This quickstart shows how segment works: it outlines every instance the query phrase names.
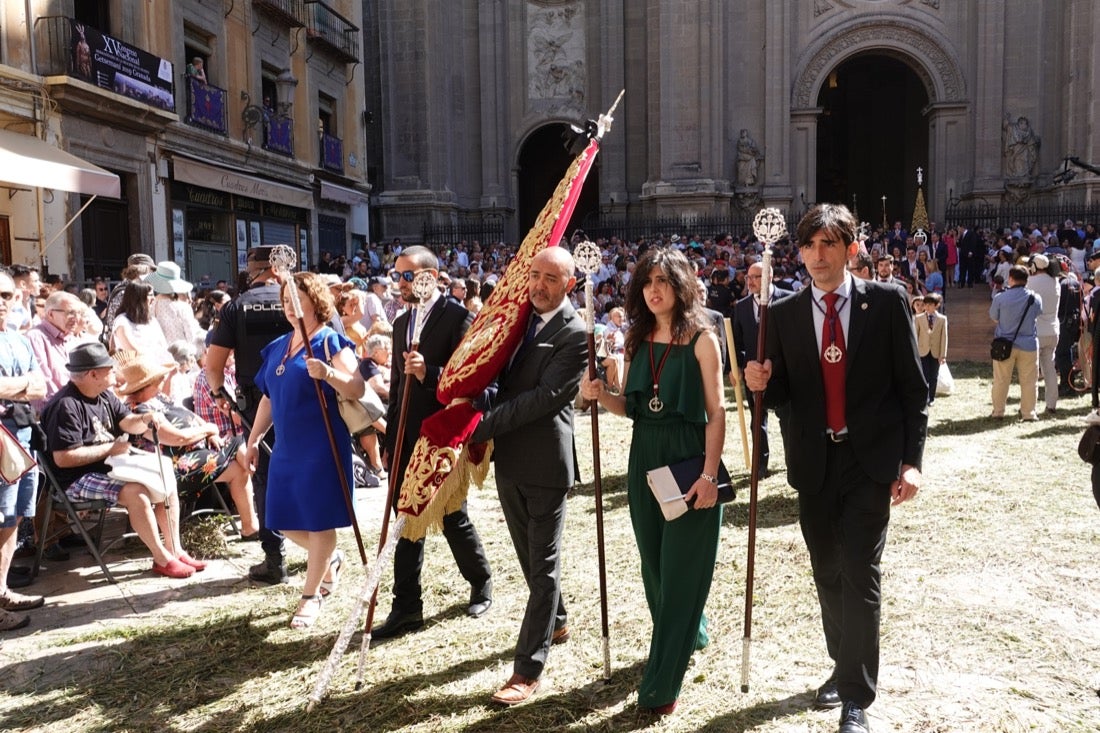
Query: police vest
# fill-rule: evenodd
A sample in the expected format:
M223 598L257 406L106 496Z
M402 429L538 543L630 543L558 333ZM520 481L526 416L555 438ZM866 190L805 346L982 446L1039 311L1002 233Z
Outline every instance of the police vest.
M284 315L281 300L281 287L260 286L245 292L236 300L235 327L236 346L235 351L237 381L243 386L254 386L254 379L262 364L261 350L276 338L290 331L292 327Z

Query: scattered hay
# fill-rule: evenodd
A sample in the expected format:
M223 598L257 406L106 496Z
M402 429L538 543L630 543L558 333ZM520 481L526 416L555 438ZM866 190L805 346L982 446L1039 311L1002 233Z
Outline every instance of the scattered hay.
M197 559L223 559L229 557L229 548L225 535L227 522L224 517L217 515L204 515L192 519L182 524L180 533L182 544L188 553Z

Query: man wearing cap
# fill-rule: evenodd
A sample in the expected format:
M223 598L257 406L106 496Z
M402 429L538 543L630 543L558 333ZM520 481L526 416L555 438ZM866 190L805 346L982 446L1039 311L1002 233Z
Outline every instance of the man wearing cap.
M272 246L250 248L247 257L248 290L223 307L218 324L212 335L204 366L211 394L219 408L228 415L230 408L229 396L224 390L224 368L231 352L235 355L237 382L236 406L249 428L255 420L257 408L262 396L254 381L262 363L261 350L274 339L290 330L291 326L283 314L280 285L269 262ZM288 581L283 536L265 525L266 483L270 454L261 449L253 477L253 491L260 528L259 537L265 556L264 561L250 568L249 577L259 582L274 584ZM274 443L274 428L269 434L270 445Z
M27 341L23 336L6 330L2 327L9 316L16 288L12 278L5 273L0 273L0 410L0 423L20 441L24 448L29 450L30 444L32 415L29 401L39 399L45 394L45 384ZM18 542L18 527L22 518L34 518L37 471L33 469L14 483L7 484L0 480L0 631L13 630L27 625L31 619L21 612L41 606L45 601L41 596L26 596L13 592L8 585L8 574Z
M107 475L111 470L106 459L129 452L131 435L142 435L152 426L159 426L164 418L156 414L138 415L130 412L110 390L115 384L114 363L101 343L78 344L72 351L66 367L70 374L70 382L49 401L43 411L42 424L49 441L44 457L48 460L61 487L74 501L103 500L126 508L132 527L153 554L153 572L172 578L186 578L206 565L189 557L179 542L179 503L174 491L157 504L149 489L139 483L115 479Z
M1038 362L1044 385L1044 397L1047 415L1056 415L1058 392L1056 385L1058 381L1055 360L1055 355L1060 335L1060 323L1058 319L1060 304L1061 287L1056 275L1061 266L1056 263L1052 274L1050 258L1044 254L1035 254L1030 259L1031 275L1028 282L1028 287L1040 296L1043 305L1042 310L1036 321L1036 334L1038 338Z
M1014 340L1009 359L993 361L992 408L991 418L1004 419L1009 388L1014 369L1018 376L1020 387L1020 415L1025 422L1038 420L1035 410L1037 399L1038 339L1036 333L1036 320L1043 311L1044 305L1041 298L1028 287L1030 275L1027 268L1021 265L1014 265L1008 271L1005 290L994 296L989 312L992 320L996 323L994 337Z

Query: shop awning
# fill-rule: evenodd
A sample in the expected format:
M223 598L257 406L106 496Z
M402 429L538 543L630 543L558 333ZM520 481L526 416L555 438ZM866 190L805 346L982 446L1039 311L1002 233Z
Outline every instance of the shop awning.
M322 181L320 191L320 198L351 206L362 203L366 203L368 199L367 195L356 190Z
M173 155L173 179L180 181L227 193L265 200L293 207L309 209L313 207L313 191L277 183L226 168L207 164Z
M14 184L18 186L48 188L94 196L98 195L118 199L121 193L120 181L118 176L56 147L36 137L0 129L0 182Z

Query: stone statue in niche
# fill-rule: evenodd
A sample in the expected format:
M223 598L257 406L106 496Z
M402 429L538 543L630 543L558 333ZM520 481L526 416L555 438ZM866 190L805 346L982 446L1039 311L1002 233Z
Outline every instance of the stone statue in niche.
M735 175L735 182L738 187L752 187L757 185L759 176L759 167L764 157L762 152L756 142L749 134L748 129L741 129L736 147L737 157Z
M1036 134L1027 117L1021 116L1013 120L1011 114L1006 113L1003 123L1003 153L1004 171L1007 178L1014 179L1030 179L1035 177L1037 171L1039 151L1041 143L1040 137Z

